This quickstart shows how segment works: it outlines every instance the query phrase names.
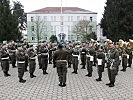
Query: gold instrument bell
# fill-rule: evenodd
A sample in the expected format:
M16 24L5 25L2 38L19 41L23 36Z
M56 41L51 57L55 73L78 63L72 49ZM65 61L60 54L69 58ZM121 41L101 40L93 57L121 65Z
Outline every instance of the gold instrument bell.
M131 39L129 39L129 43L128 44L133 51L133 40Z

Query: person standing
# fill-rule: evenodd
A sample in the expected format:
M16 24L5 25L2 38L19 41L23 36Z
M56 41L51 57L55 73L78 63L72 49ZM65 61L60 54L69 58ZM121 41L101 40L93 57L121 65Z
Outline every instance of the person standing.
M28 54L29 62L29 68L30 78L32 78L36 77L34 74L36 66L36 57L35 59L36 53L34 49L33 50L33 45L29 45L30 49L29 47L27 53Z
M81 52L81 56L82 68L80 69L85 69L86 61L86 57L87 51L85 47L85 44L84 44L82 49Z
M45 75L49 73L47 73L48 61L48 50L45 44L42 44L40 52L41 54L41 64L44 76Z
M109 87L113 87L116 85L114 85L117 73L118 72L117 69L119 65L119 54L117 50L116 49L114 44L110 44L110 49L108 53L109 56L108 57L107 65L108 69L108 75L110 83L105 84L108 85Z
M126 50L127 55L128 63L127 67L130 67L131 69L132 61L132 50L129 44L128 43Z
M9 45L8 50L9 48L9 55L11 59L12 67L15 68L16 68L16 47L14 41L12 41Z
M9 54L7 50L7 45L3 45L0 53L1 53L0 58L1 56L1 64L2 70L4 74L5 77L11 76L12 75L8 74L9 68Z
M77 47L75 47L72 52L72 62L74 71L71 73L79 74L77 72L78 68L79 56L79 52Z
M102 48L98 48L100 49L97 51L97 57L96 55L97 61L97 70L99 78L96 79L96 81L103 81L101 80L102 76L102 72L104 72L105 62L105 55Z
M58 46L58 50L56 50L53 56L53 61L56 62L57 71L59 79L59 83L60 81L59 86L64 87L66 86L66 79L67 75L66 77L67 73L67 64L68 56L68 52L64 49L62 44L59 44Z
M28 57L27 50L29 47L29 45L25 45L24 44L23 49L25 53L25 72L29 71L28 70L27 68L28 66Z
M19 43L18 48L16 52L17 65L18 69L18 75L19 81L20 83L24 83L27 81L23 79L24 72L25 68L25 51L23 49L21 43L20 45Z
M88 74L84 76L92 77L93 68L92 68L94 60L95 49L91 46L90 46L87 53L87 70Z

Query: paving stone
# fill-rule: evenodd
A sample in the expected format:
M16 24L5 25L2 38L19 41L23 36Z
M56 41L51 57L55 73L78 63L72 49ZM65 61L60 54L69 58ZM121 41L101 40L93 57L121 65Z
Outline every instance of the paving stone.
M116 80L115 87L111 88L110 88L104 84L109 82L108 78L107 69L104 70L102 81L100 82L96 82L95 80L97 77L97 68L93 66L93 76L90 78L85 76L87 72L85 68L85 70L81 69L81 65L79 65L78 74L79 75L70 74L73 70L72 68L68 69L67 78L67 86L63 88L58 86L59 82L58 81L58 76L56 72L56 69L53 69L53 65L49 65L48 70L49 74L44 76L42 73L42 70L38 69L38 67L36 67L35 74L37 77L32 79L29 77L29 73L27 71L24 75L24 79L27 79L26 83L22 84L18 82L17 72L17 68L14 68L10 67L9 74L10 72L11 76L6 78L4 77L2 72L0 68L0 100L132 100L133 96L133 78L132 80L133 74L133 65L132 68L127 68L127 72L122 72L120 71L116 78ZM121 65L119 69L122 69Z

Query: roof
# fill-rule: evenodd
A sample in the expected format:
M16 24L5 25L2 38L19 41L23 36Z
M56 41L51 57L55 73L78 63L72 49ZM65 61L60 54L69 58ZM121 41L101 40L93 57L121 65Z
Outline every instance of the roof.
M96 14L98 13L94 12L87 10L76 7L62 7L62 13L92 13ZM32 11L33 12L28 12L31 13L52 13L50 14L57 13L61 13L61 7L47 7L45 8L44 8Z

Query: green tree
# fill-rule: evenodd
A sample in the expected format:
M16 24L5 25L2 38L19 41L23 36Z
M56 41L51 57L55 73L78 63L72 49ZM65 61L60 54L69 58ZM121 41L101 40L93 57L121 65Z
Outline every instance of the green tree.
M27 24L27 17L25 12L24 11L24 6L18 1L14 1L13 3L14 5L12 11L13 9L13 15L15 15L18 21L19 25L20 26L18 26L20 31L26 30Z
M15 16L13 15L12 15L10 7L10 1L8 0L0 0L0 40L1 42L7 40L7 41L12 40L16 40L18 36L17 37L18 34L17 33L19 32L18 25L18 21L17 21Z
M53 42L57 42L57 38L56 35L51 35L50 40L50 42L55 43Z
M106 36L114 41L118 41L119 39L128 40L129 38L133 39L133 34L132 36L133 28L133 0L107 0L105 9L102 20L101 21L101 27L103 28L103 32L104 36Z

